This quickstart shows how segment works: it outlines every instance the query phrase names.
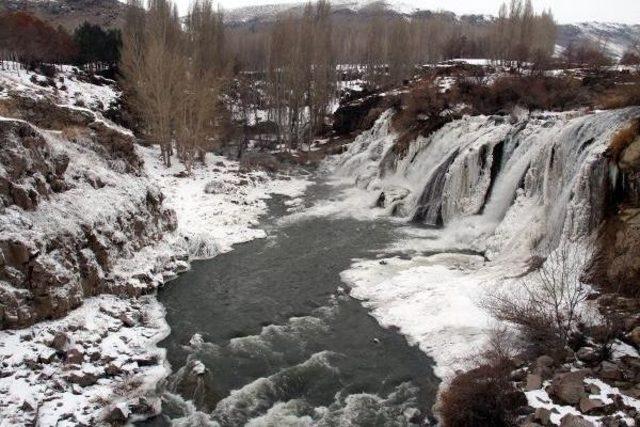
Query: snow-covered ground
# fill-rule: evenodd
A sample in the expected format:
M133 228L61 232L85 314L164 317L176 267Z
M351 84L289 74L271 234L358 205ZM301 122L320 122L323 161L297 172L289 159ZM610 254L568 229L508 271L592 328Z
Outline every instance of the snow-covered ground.
M239 163L208 152L205 166L197 166L190 176L181 176L185 166L175 161L171 168L167 168L161 163L159 149L138 147L144 159L147 172L153 181L157 183L165 196L167 205L176 211L178 218L178 234L185 239L188 250L192 258L211 258L218 254L230 251L233 245L255 239L267 237L265 231L258 228L260 216L266 213L267 209L266 199L275 194L284 195L294 199L302 195L310 181L303 178L284 175L272 177L263 172L239 173Z
M12 62L4 62L0 69L0 97L6 97L11 91L38 99L46 96L55 98L60 105L91 108L93 110L103 110L109 108L122 94L113 87L114 82L106 79L100 79L101 84L92 84L79 76L80 71L77 67L69 66L60 66L57 76L50 79L38 73L26 70L19 64Z
M135 146L135 153L145 162L142 173L125 173L116 160L104 158L84 137L59 131L37 129L54 153L67 155L70 161L64 178L73 183L71 188L43 199L34 211L25 211L15 205L4 211L2 232L45 246L53 234L74 235L83 233L83 224L97 224L122 245L131 247L122 258L113 259L112 282L146 292L188 268L188 259L211 257L230 250L234 244L267 236L259 227L259 217L267 212L266 200L273 194L282 194L297 200L310 182L300 177L283 175L273 176L260 172L240 173L238 162L209 154L205 166L196 166L190 176L180 177L185 168L176 162L170 170L161 165L158 149ZM169 332L163 309L152 295L135 298L101 295L84 300L81 306L59 320L43 322L21 330L0 330L0 425L93 425L107 415L119 424L132 413L152 413L158 409L159 401L154 394L155 384L168 374L164 352L155 346ZM54 81L54 86L41 86L44 76L9 67L0 71L0 97L7 98L15 94L36 99L45 98L60 106L92 112L97 120L115 131L130 136L130 132L102 118L101 111L117 100L119 93L108 85L100 86L82 81L71 67L64 67ZM119 232L117 220L134 216L145 204L150 194L159 195L162 190L163 206L175 209L178 224L177 231L165 233L161 239L142 247L130 242Z
M424 217L429 220L441 215L445 225L443 229L406 227L403 236L375 260L356 260L350 269L342 273L343 280L352 288L351 295L362 300L381 324L394 327L436 360L436 374L446 379L458 369L466 366L483 346L496 323L482 306L488 290L510 285L516 278L530 270L531 257L550 255L544 248L567 236L577 240L589 233L599 211L595 186L604 185L605 169L599 161L611 135L638 110L588 115L577 113L525 115L511 123L486 117L467 117L452 123L425 140L418 139L403 159L393 159L389 152L397 135L389 127L390 113L383 114L373 128L358 137L346 153L331 161L328 168L356 184L334 201L311 209L311 214L344 215L373 218L393 214L396 221L408 221L423 207L430 209ZM503 151L499 173L489 171L496 151ZM580 150L579 140L593 141L588 150ZM552 164L561 164L563 168L553 169ZM555 156L556 163L549 162L549 156ZM381 194L384 206L379 208Z

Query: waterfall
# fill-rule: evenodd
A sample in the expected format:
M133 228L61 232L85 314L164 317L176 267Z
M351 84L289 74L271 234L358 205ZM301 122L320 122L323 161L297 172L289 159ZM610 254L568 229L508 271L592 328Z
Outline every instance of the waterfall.
M470 242L481 242L485 249L498 253L516 245L544 255L554 249L562 238L575 239L593 232L602 220L608 187L617 184L611 181L611 167L604 153L614 133L640 114L640 107L593 113L537 113L514 118L478 116L463 118L450 123L428 137L418 137L402 157L391 149L398 136L391 127L392 111L382 115L371 130L360 135L340 158L337 170L339 174L353 178L360 188L380 194L379 200L386 200L385 193L394 194L394 213L407 219L450 230Z

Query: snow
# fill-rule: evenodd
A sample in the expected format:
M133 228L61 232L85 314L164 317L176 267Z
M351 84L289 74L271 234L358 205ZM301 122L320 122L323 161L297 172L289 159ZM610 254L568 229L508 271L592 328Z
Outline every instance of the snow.
M560 425L563 417L569 414L579 416L591 422L595 425L603 425L602 420L605 416L593 416L585 415L575 408L571 406L556 404L545 390L550 384L548 380L540 390L529 391L525 393L529 405L534 408L542 408L550 410L550 420L553 425ZM612 387L600 380L592 378L585 378L584 383L595 386L599 389L599 393L589 394L588 399L599 400L606 405L614 403L613 396L617 399L621 399L624 405L640 411L640 401L625 395L616 388ZM621 417L629 426L635 425L634 419L630 418L621 410L609 416Z
M35 211L25 211L15 206L7 207L0 216L0 231L4 238L16 237L36 248L45 246L57 236L84 236L83 223L97 227L127 249L114 258L110 274L114 284L127 286L133 294L147 292L189 268L188 259L212 257L232 249L232 245L267 235L258 228L260 216L267 212L267 199L273 194L288 196L289 209L299 209L304 188L311 183L302 177L279 174L274 177L262 172L239 173L239 163L208 153L205 166L196 166L190 176L183 178L175 176L184 169L178 163L168 169L161 165L158 149L135 146L135 151L145 164L143 171L127 174L122 160L104 157L89 139L81 137L71 142L63 132L33 128L44 137L53 155L65 154L71 159L64 178L72 187L42 199ZM137 406L146 406L148 413L158 412L159 398L154 394L157 383L169 374L164 352L155 345L169 333L162 307L152 295L135 298L103 295L85 299L81 306L59 320L43 322L19 331L0 331L0 425L5 426L32 424L37 411L40 426L94 425L114 408L126 416ZM68 89L56 78L55 87L42 87L31 80L44 81L42 76L14 68L0 69L0 98L16 93L36 99L45 97L58 105L91 112L96 120L116 131L130 136L131 132L110 122L101 115L101 110L117 100L120 94L108 85L100 86L80 81L73 67L63 67L59 73ZM150 193L158 194L164 192L164 207L175 208L179 228L142 248L129 241L116 222L118 218L134 217L144 210ZM64 332L71 340L70 346L84 353L83 362L75 366L64 362L63 354L51 348L51 341L57 332ZM65 264L52 253L46 260L48 268L61 274L66 272ZM79 300L85 295L75 279L68 288L55 289L62 297L77 291ZM98 376L96 383L83 386L72 382L72 376ZM90 183L96 180L104 184L96 187ZM92 251L84 250L85 255L95 257ZM106 373L107 367L120 373ZM191 343L198 345L198 336Z
M446 378L469 361L465 359L485 344L488 331L492 325L490 316L478 306L477 302L482 293L481 284L484 280L477 271L483 263L482 257L444 253L428 257L418 256L408 260L397 258L384 258L368 261L358 261L348 270L342 273L342 280L352 288L351 296L362 300L364 305L372 310L372 314L383 327L397 326L402 334L406 336L410 344L418 344L423 351L433 357L436 363L435 374L442 378Z
M157 147L148 148L140 147L139 151L144 159L147 172L153 181L159 186L166 198L165 204L176 211L178 219L178 234L187 240L187 250L193 258L210 258L218 254L230 251L233 245L258 238L266 238L265 231L257 228L260 216L267 212L266 200L274 194L285 195L294 200L303 194L310 181L303 178L280 175L273 178L262 172L250 172L242 176L238 174L239 168L238 162L229 160L211 153L207 154L205 165L195 167L191 175L184 177L177 177L185 168L176 161L171 168L167 168L160 162L160 153Z
M41 323L22 331L0 331L0 358L8 375L0 377L0 412L3 426L16 426L30 424L35 413L21 409L25 401L39 413L38 426L72 426L83 423L91 426L106 407L105 402L120 405L126 408L126 402L153 391L156 383L168 374L168 370L162 363L165 350L157 349L156 344L169 334L169 330L164 320L164 309L151 296L134 301L104 295L86 300L82 307L75 310L63 319ZM54 356L55 352L49 345L54 335L64 331L84 352L85 361L80 365L70 365ZM95 384L83 387L67 382L66 378L75 372L89 373L101 377ZM123 327L118 315L130 311L141 312L145 320L131 328ZM122 373L115 377L107 377L102 366L110 359L113 364L122 366ZM160 363L140 364L134 360L150 360L155 357ZM97 362L88 362L91 354L96 354L99 358ZM29 367L40 365L40 370Z
M406 227L403 234L375 260L355 260L350 269L342 273L342 280L352 288L350 294L372 310L372 315L385 327L395 326L412 343L418 344L436 363L436 374L446 379L457 369L467 367L497 323L481 306L489 290L508 289L530 272L530 261L536 257L549 257L561 241L576 241L576 254L585 248L581 244L595 229L601 204L594 187L604 185L608 170L600 160L612 134L639 110L630 109L588 115L577 112L517 114L506 120L498 120L494 117L464 117L447 125L428 138L418 138L409 148L405 158L393 158L390 150L397 135L389 128L390 112L383 114L371 130L357 137L347 152L329 161L326 167L352 183L332 201L310 209L310 213L332 215L377 218L394 215L397 222L410 220L422 202L429 207L438 204L444 225L442 229ZM495 146L503 141L502 161L497 177L490 172ZM440 184L422 200L421 195L441 173ZM374 208L381 193L394 204L381 208ZM581 141L591 141L585 150ZM581 254L578 258L585 261L589 257ZM402 252L408 259L395 257Z
M43 86L32 81L46 82L47 78L34 72L22 69L19 64L11 62L4 62L4 66L0 68L0 87L5 89L4 95L11 91L35 98L52 97L56 99L60 105L69 106L87 107L93 110L104 110L117 101L121 93L113 89L112 81L103 78L105 85L96 85L79 79L80 70L76 67L70 66L63 66L58 71L58 75L52 79L53 86ZM0 98L3 94L0 89Z

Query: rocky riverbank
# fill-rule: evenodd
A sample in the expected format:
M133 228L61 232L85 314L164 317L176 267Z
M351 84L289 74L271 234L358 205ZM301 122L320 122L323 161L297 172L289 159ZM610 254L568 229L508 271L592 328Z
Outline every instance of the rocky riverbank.
M257 172L240 173L238 163L208 154L206 165L187 175L179 165L170 170L162 167L157 149L138 147L131 132L105 119L108 108L117 105L119 94L110 81L89 82L81 72L67 66L53 79L19 69L0 70L0 138L3 148L0 158L0 248L2 252L0 275L0 345L0 417L5 425L95 425L106 421L117 424L157 412L160 403L154 393L155 384L169 373L163 351L154 346L169 333L163 310L153 295L156 288L188 267L191 258L208 257L230 250L232 244L264 236L264 232L254 229L271 192L301 193L307 181Z

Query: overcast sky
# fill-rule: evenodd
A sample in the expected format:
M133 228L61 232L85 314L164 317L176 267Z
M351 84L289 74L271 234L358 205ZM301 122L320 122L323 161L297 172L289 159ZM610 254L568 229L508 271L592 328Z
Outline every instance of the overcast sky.
M559 23L567 23L587 21L620 22L635 24L640 24L640 0L533 0L535 8L538 9L550 7ZM420 8L436 10L440 9L452 11L459 14L496 14L503 0L392 0L419 6ZM296 2L289 0L218 0L220 5L226 9L254 5ZM176 0L182 10L186 10L191 0Z

